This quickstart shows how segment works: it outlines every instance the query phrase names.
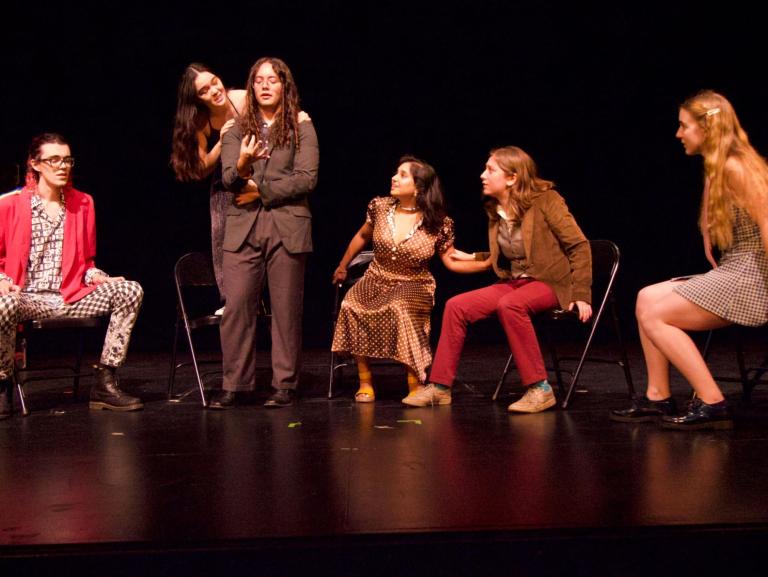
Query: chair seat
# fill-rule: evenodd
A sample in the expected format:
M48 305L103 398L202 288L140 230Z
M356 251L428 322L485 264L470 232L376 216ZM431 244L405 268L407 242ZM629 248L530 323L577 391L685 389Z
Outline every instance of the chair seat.
M18 341L17 346L16 368L14 377L23 415L26 416L30 413L25 400L24 385L29 382L62 378L73 378L73 398L77 398L80 377L85 374L81 371L83 357L84 331L88 329L102 329L108 320L108 315L81 318L69 317L58 317L28 320L21 323L21 329L17 334ZM73 365L51 365L35 367L27 367L27 338L38 331L48 331L50 330L70 330L75 331L77 347L76 357ZM65 372L51 373L53 369L65 369ZM87 374L92 373L89 368Z
M73 329L88 328L98 328L104 323L107 317L103 316L97 317L87 317L83 318L67 317L56 317L30 320L23 323L24 326L36 330Z
M215 326L220 324L222 317L217 315L209 315L189 320L189 325L190 329L195 329L208 326Z
M547 313L550 319L555 320L570 320L577 321L579 320L578 313L574 311L567 310L561 309L554 309Z

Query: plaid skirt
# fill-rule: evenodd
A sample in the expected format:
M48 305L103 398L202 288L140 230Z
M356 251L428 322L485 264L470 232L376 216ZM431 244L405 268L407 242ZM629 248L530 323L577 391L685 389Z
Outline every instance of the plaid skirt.
M758 227L743 209L735 208L734 240L731 248L724 252L716 268L706 273L692 278L675 288L675 292L701 307L733 323L748 326L758 326L768 323L768 261Z

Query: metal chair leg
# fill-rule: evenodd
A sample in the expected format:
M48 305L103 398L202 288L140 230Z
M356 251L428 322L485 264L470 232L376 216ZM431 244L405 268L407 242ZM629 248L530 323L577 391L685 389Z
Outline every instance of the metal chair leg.
M173 396L173 392L175 381L176 367L177 351L178 347L179 323L180 319L178 313L177 315L174 329L174 333L169 372L168 387L167 396L168 400L171 400Z
M574 372L565 397L560 406L565 410L569 404L579 378L583 365L591 347L592 341L600 322L602 310L600 310L593 320L589 335L582 354L579 360L577 367Z
M335 382L336 373L337 369L336 364L336 354L331 350L330 360L329 383L327 397L328 399L332 399L333 395L333 389Z
M610 306L614 329L620 349L621 359L620 364L624 372L630 398L634 399L636 396L636 392L633 383L629 363L626 346L621 329L619 320L615 304L615 300L611 298Z
M564 389L562 379L562 371L557 353L555 341L552 332L551 327L547 326L546 330L547 332L547 347L549 352L552 365L555 375L558 391L561 395L564 393Z
M199 389L202 404L205 409L209 405L206 398L204 386L198 363L197 357L195 353L191 330L188 324L185 321L185 328L193 366Z
M23 382L19 380L14 371L13 378L19 399L22 410L22 415L25 417L29 415L29 411L26 404L23 388Z
M744 403L749 403L751 400L751 392L754 385L750 380L746 366L743 345L743 336L742 331L737 328L735 340L737 361L738 368L742 386L742 399Z
M82 360L84 355L84 340L85 336L82 330L78 332L78 340L75 365L75 374L73 386L73 401L76 401L78 397L80 377L82 364Z
M513 360L513 356L510 354L501 377L498 382L497 386L493 395L492 398L493 401L496 401L500 390L509 371L511 364Z

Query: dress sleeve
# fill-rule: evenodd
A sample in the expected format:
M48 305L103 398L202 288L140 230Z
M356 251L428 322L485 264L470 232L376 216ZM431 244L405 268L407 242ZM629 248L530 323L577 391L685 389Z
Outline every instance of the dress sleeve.
M375 226L376 215L377 211L378 203L378 198L373 198L368 204L367 208L366 217L366 223L372 226Z
M455 236L454 221L450 218L446 216L438 233L435 245L435 249L438 254L442 254L443 253L454 244Z

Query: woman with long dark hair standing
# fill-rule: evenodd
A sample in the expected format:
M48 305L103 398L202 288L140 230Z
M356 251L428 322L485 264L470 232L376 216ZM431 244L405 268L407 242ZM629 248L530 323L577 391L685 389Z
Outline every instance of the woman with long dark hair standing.
M222 274L222 248L226 208L232 204L232 195L222 184L220 159L223 136L234 124L245 105L245 90L227 89L219 76L204 64L192 63L186 67L179 83L172 144L171 165L178 180L184 182L197 181L212 175L210 190L211 235L213 263L216 280L220 293L224 296Z

